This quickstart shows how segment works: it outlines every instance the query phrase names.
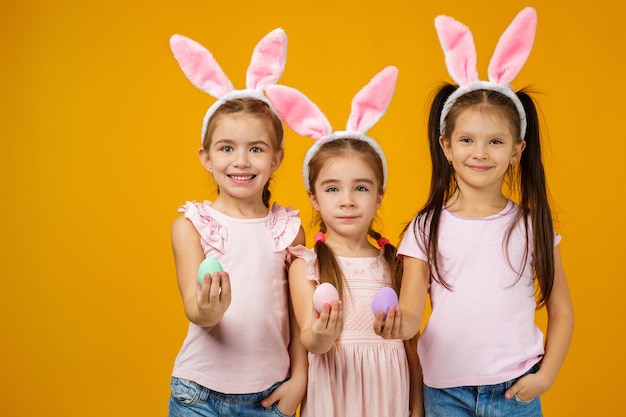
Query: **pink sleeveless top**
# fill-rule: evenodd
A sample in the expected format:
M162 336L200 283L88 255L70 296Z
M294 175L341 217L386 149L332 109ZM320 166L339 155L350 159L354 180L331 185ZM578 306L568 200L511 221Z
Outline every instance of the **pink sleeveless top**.
M231 394L252 393L260 392L288 376L290 361L288 350L290 335L288 308L288 295L286 273L290 259L287 249L297 236L300 226L298 211L275 204L265 218L249 219L231 218L211 208L209 201L203 203L189 202L179 209L193 224L201 236L201 243L206 257L216 258L230 276L232 292L232 301L222 320L214 327L204 328L190 323L187 336L174 364L173 376L190 380L215 391Z

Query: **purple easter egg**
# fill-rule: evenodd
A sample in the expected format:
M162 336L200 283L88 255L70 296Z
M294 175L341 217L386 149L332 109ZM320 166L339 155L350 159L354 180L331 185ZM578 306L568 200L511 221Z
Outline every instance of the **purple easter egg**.
M324 304L329 303L334 300L339 300L339 295L337 290L332 284L328 283L321 283L316 289L313 295L313 304L316 311L320 313L323 308Z
M396 293L393 288L389 287L381 287L375 295L372 302L372 310L375 316L380 310L384 312L386 317L387 312L390 307L398 305L398 297Z

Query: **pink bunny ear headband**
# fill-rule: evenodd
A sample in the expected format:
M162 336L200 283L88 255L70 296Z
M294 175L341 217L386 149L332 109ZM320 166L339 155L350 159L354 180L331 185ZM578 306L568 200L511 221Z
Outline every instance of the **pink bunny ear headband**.
M255 47L246 75L246 89L236 90L211 53L204 47L195 41L182 35L176 34L170 38L170 48L184 73L194 86L218 99L207 111L204 118L201 139L204 140L209 119L218 108L227 100L251 97L265 102L273 109L270 102L264 94L264 90L270 85L276 83L283 73L286 59L287 39L285 32L279 27L263 37Z
M520 71L528 58L533 44L536 29L537 17L535 9L527 7L518 14L500 38L490 61L488 69L489 81L479 81L476 65L476 51L474 41L470 30L463 24L450 17L442 15L435 18L435 25L445 56L445 60L448 71L453 79L459 86L448 98L444 104L440 120L440 135L445 131L445 119L454 102L461 96L469 92L479 90L492 90L500 93L510 98L517 108L520 118L520 135L523 140L525 136L527 122L524 107L512 88L510 83Z
M343 138L350 138L362 140L370 144L380 156L383 167L384 179L383 190L386 186L387 174L387 164L383 151L375 140L365 134L384 114L389 104L395 88L398 72L396 67L390 66L385 68L380 72L353 97L351 111L345 131L333 131L328 119L314 103L301 92L292 88L280 85L274 85L267 88L266 93L279 115L296 133L313 138L315 142L306 153L303 166L303 177L307 192L312 188L309 182L309 170L308 166L311 159L323 144L330 141Z

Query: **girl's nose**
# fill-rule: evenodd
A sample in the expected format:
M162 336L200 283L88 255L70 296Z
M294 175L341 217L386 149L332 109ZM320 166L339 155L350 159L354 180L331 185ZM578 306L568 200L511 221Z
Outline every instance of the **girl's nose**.
M482 145L478 144L474 147L473 152L473 157L479 159L484 159L486 158L488 154L486 148Z
M353 195L351 191L347 191L347 192L342 193L341 206L344 207L351 207L355 205L355 200Z
M234 161L234 165L238 167L248 167L250 164L249 156L248 152L242 151L237 151L235 155Z

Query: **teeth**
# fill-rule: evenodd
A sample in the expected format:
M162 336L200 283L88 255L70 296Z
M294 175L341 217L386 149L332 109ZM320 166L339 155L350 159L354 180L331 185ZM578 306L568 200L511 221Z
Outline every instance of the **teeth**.
M254 177L253 175L245 176L237 176L231 175L230 177L233 179L240 181L243 181L252 179Z

